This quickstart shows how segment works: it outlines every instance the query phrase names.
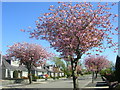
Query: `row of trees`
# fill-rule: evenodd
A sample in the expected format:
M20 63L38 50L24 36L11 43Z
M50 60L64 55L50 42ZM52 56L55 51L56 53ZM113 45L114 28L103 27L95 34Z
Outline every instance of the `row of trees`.
M97 78L97 74L103 69L108 68L112 68L113 67L111 62L108 60L106 56L100 56L92 55L90 56L85 58L84 60L84 66L83 66L82 62L81 64L79 60L79 62L76 68L77 74L82 74L82 70L84 68L82 67L86 67L86 70L89 71L95 72L96 76L94 77ZM64 71L66 74L67 75L69 76L72 70L72 68L69 61L66 61L61 59L57 57L54 57L53 61L55 65L60 67L62 71Z
M14 45L10 46L9 47L7 56L9 57L13 57L19 60L20 60L20 64L24 64L28 70L28 74L29 82L32 83L31 70L35 67L39 66L43 64L45 64L46 60L50 58L50 57L54 57L52 58L51 58L54 63L57 67L61 68L61 69L67 76L68 77L72 76L72 67L70 63L70 61L66 61L60 58L61 57L55 57L51 55L53 55L52 53L48 53L42 46L36 44L32 44L24 42L22 43L15 43ZM98 57L93 56L89 56L91 57L85 58L85 65L88 71L95 71L96 73L96 74L104 68L107 67L109 67L109 61L105 58L107 57L101 56L96 56ZM77 74L83 74L81 73L82 71L82 65L79 61L79 63L76 68Z
M47 40L54 49L61 54L61 58L62 58L67 61L70 61L73 80L74 89L78 89L77 70L78 63L84 53L91 54L86 52L88 51L96 48L98 49L93 51L103 52L104 49L114 47L118 44L112 40L111 35L117 35L118 27L115 27L112 23L118 15L115 14L110 12L111 7L115 5L115 3L110 4L108 3L97 3L97 5L92 4L90 3L82 2L73 4L71 3L66 3L64 2L62 3L58 2L59 6L54 7L56 6L51 5L49 10L51 11L47 13L46 13L41 17L37 18L40 20L36 21L36 27L38 28L30 31L29 30L31 37L35 37L37 39ZM33 60L37 58L37 56L29 58L27 56L27 59L23 58L22 59L20 55L24 52L20 52L20 53L15 51L15 54L9 56L16 56L17 52L18 53L20 54L15 58L18 58L24 61L29 60L30 60L31 63L28 62L26 65L32 64ZM29 52L29 50L26 54L24 53L22 57L26 57L26 56ZM108 45L104 46L103 45L103 41ZM46 56L41 56L38 58L43 57L41 58L46 58ZM115 47L114 50L117 50ZM32 52L35 51L34 49ZM91 65L94 66L94 65L95 64ZM94 68L97 69L97 67ZM21 30L24 31L26 30Z

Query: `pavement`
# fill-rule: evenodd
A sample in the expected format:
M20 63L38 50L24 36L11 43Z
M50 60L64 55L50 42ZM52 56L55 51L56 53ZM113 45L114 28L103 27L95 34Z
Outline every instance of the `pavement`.
M109 86L107 85L105 81L104 82L99 74L97 78L92 81L94 82L91 82L84 87L84 88L89 89L96 90L100 90L98 89L104 90L108 89L109 90Z
M46 81L44 80L42 80L38 82L34 82L31 84L16 84L4 85L2 86L3 90L12 90L16 89L14 90L18 89L18 90L26 88L24 89L26 90L26 89L30 90L31 88L31 90L35 89L36 90L41 89L39 90L44 89L42 90L46 89L44 90L49 89L57 89L55 88L60 89L60 88L62 89L66 89L64 90L68 89L71 90L69 89L73 89L73 83L72 78L68 79L66 78L62 78L57 80L50 79ZM101 90L106 89L108 89L108 86L102 85L104 84L100 76L98 76L98 78L94 80L93 84L92 81L92 80L91 76L93 75L83 75L85 76L80 76L78 79L79 83L79 87L83 90L94 90L103 89Z

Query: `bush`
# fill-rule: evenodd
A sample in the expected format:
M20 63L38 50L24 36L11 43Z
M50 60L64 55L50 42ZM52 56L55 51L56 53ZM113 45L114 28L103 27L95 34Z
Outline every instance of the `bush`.
M100 71L101 76L103 76L107 78L107 80L111 82L116 81L115 72L116 71L114 71L110 68L105 69Z
M51 77L48 77L49 80Z
M57 79L61 78L59 77L59 76L55 78Z
M118 84L115 88L115 90L120 90L120 84Z
M37 77L40 79L45 79L42 77Z
M108 69L101 70L100 73L101 75L112 74L115 72L110 68L106 68Z
M53 79L56 79L56 77L53 77Z
M108 81L112 82L116 81L116 79L115 74L107 74L103 76L106 77Z
M32 75L32 79L34 80L39 79L39 77L34 75Z
M86 72L84 72L85 75L90 74L92 73L89 71Z
M35 79L39 79L39 77L37 76L35 76Z

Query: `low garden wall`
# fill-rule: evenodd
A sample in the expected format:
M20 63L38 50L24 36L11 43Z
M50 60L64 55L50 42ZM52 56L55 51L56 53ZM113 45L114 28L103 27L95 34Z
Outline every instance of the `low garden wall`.
M2 85L15 84L20 83L25 84L29 83L29 80L27 79L13 79L5 80L6 79L2 80Z

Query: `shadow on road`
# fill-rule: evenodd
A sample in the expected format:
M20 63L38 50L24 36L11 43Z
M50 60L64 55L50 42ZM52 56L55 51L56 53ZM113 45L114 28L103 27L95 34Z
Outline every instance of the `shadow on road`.
M96 87L104 86L108 86L106 82L97 82Z

